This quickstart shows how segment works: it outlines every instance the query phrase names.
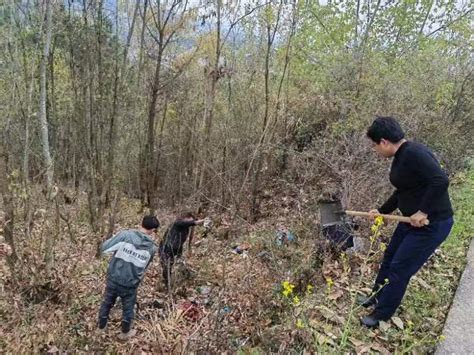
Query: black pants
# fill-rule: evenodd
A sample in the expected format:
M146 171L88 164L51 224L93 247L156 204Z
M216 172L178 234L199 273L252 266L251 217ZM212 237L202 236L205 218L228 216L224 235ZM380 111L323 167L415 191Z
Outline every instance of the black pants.
M450 232L453 225L453 219L450 218L446 220L433 222L426 226L421 228L417 228L405 223L400 223L396 229L387 248L375 282L374 291L379 293L376 296L378 302L375 309L375 313L378 319L387 320L392 316L400 304L404 295L410 279L423 265L433 253L438 246L446 239Z
M161 250L160 251L160 263L162 267L162 271L163 281L164 285L169 289L171 288L172 274L172 269L175 261L175 257L173 253L171 252L167 252L167 251L163 249Z
M107 283L105 291L104 300L99 311L99 328L102 329L106 326L111 308L114 306L117 297L120 297L122 302L122 332L126 333L130 330L134 317L134 309L136 301L137 291L137 287L126 287L115 283L107 279Z

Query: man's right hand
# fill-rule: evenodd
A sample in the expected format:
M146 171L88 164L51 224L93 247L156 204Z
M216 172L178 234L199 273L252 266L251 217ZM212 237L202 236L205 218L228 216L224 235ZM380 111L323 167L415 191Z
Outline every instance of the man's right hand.
M198 225L202 225L204 223L205 219L201 219L199 220L195 220L195 224Z
M380 213L377 209L373 209L369 211L370 218L375 219L376 216L380 214Z

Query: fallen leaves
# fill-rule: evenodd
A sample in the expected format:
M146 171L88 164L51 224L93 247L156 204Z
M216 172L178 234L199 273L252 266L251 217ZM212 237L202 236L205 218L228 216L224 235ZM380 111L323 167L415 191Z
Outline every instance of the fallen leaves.
M379 323L379 327L382 331L386 332L391 326L390 323L384 321L380 321Z
M51 344L48 348L47 353L50 354L54 354L59 353L60 350L55 346L53 344L51 347Z
M361 347L365 345L365 343L363 341L356 339L352 337L349 337L349 341L356 347Z
M391 318L392 322L401 330L405 329L404 328L404 325L402 320L398 317L397 318L396 316Z
M390 351L381 345L379 344L371 344L371 349L378 352L379 353L385 355L390 355L391 353Z
M343 291L340 289L336 289L338 290L335 290L328 295L328 299L333 300L337 300L343 296Z
M379 330L369 331L360 327L358 318L366 311L358 308L349 318L355 289L369 295L372 280L378 266L378 259L364 265L359 256L350 257L350 268L345 267L337 255L326 257L313 271L311 282L314 287L310 295L301 295L301 305L288 309L275 295L275 285L286 279L297 280L301 275L301 266L307 267L314 257L312 250L315 235L310 231L289 248L271 249L274 242L272 221L265 221L237 234L228 234L229 240L211 236L200 240L191 259L194 272L189 279L179 281L179 292L169 295L158 291L155 285L161 281L161 268L155 260L138 292L144 307L136 321L138 336L129 344L118 344L114 337L120 330L121 309L115 306L109 326L110 332L103 340L94 335L98 307L101 303L107 261L95 259L95 240L81 222L74 225L80 244L72 246L67 235L58 242L56 280L60 281L61 304L53 304L50 299L38 304L30 304L12 288L7 289L8 303L1 300L1 315L6 314L4 326L0 325L0 333L6 334L7 352L28 353L42 351L53 354L67 352L151 353L192 352L204 350L211 344L208 352L233 351L239 346L262 346L265 353L273 346L289 352L297 341L308 349L315 345L335 350L340 348L343 329L348 323L350 334L342 352L373 353L387 354L394 351L406 339L411 319L417 324L419 314L414 307L404 307L403 318L395 317L390 322L381 322ZM435 258L431 263L429 276L421 271L414 279L415 289L426 293L436 286L436 277L458 275L460 267L445 264L454 260L448 252L445 258ZM26 280L31 281L41 272L41 261L34 252L42 247L40 234L46 232L40 228L33 233L33 238L20 245L24 253ZM423 318L430 331L423 334L436 339L443 320L440 316L429 313ZM248 251L248 259L233 256L228 252L235 244ZM125 226L135 222L136 211L126 210L121 225ZM420 336L415 327L411 344ZM432 304L440 311L444 312L440 305L431 300ZM295 323L304 327L294 333ZM330 288L325 282L329 277L333 281ZM261 234L261 229L270 232Z

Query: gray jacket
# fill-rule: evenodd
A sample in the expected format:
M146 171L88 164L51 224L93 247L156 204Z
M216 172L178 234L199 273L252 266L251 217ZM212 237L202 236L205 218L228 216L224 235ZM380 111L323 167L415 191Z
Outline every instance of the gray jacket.
M110 281L126 287L137 287L139 283L142 279L146 270L153 258L158 248L156 243L149 237L138 230L124 230L103 243L101 249L101 253L113 253L113 256L109 264L107 276Z

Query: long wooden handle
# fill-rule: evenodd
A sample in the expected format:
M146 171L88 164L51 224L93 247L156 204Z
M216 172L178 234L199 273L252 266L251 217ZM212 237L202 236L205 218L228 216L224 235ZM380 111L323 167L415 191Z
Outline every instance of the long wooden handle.
M386 214L374 214L375 217L380 216L388 220L393 220L401 222L410 223L410 219L409 217L401 216ZM346 210L345 212L347 215L364 217L369 218L371 217L371 214L367 212L355 211ZM424 225L429 225L429 221L430 220L426 219L424 221Z

